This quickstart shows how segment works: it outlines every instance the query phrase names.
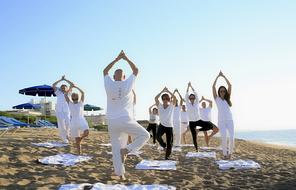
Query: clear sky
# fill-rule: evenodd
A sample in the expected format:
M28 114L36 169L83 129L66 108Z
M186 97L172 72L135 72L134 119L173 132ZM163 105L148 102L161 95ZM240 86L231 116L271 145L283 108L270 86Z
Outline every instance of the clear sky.
M64 75L86 91L86 103L94 104L106 108L106 97L103 84L103 68L115 58L122 48L141 70L136 85L138 99L137 108L137 119L148 119L148 107L154 102L154 97L165 85L171 89L178 88L180 92L184 93L189 80L200 94L212 99L211 86L220 69L227 75L233 84L233 112L235 119L235 128L239 130L256 129L260 130L277 129L296 129L295 109L296 79L296 1L292 0L247 0L243 1L211 0L203 1L197 0L179 1L175 0L153 1L106 1L90 0L86 1L64 0L28 0L24 1L8 0L1 0L0 5L0 39L1 89L0 110L10 109L14 105L30 101L31 97L18 94L19 89L35 85L50 84ZM123 67L128 75L132 72L122 60L117 67ZM212 118L216 121L216 108L214 108Z

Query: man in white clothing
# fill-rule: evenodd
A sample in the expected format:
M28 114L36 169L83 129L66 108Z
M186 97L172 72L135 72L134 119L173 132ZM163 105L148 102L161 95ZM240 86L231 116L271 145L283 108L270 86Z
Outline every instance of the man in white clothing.
M104 70L104 83L107 96L107 108L108 130L110 136L112 147L113 162L115 174L119 176L124 180L125 178L124 173L125 175L124 161L128 153L137 151L148 141L150 136L148 132L140 125L136 121L134 117L133 108L133 94L132 90L134 86L135 80L138 73L138 69L133 62L129 60L123 51L121 51L117 58L108 65ZM113 81L108 74L109 70L121 59L126 60L133 72L131 76L125 80L125 76L122 69L118 69L116 70L113 76ZM126 136L128 134L133 137L134 141L126 146L121 142L122 136Z
M56 85L62 81L65 81L69 83L71 87L75 85L64 77L66 76L62 76L62 78L51 85L55 93L57 98L56 111L56 115L58 124L59 134L60 138L62 139L64 143L68 143L69 135L70 114L68 104L65 98L65 93L68 93L69 89L67 85L64 84L60 86L60 88L56 87L58 86Z

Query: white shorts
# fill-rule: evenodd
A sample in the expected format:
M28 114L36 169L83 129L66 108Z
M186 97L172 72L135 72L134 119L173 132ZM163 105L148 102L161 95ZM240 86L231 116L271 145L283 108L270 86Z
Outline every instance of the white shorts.
M80 136L84 131L89 129L89 127L87 122L84 118L81 118L77 119L71 119L70 124L70 136L73 138L80 137Z

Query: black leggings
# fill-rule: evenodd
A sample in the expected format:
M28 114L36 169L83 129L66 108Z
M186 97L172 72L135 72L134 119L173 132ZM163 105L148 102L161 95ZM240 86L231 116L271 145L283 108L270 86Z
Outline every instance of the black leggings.
M155 144L156 142L156 132L157 124L155 123L149 123L149 124L146 130L149 132L152 130L153 143Z
M171 127L166 127L160 124L158 128L157 135L157 140L161 146L161 147L166 148L165 160L166 159L168 159L172 151L173 139L173 128ZM166 144L163 140L162 137L165 133L166 135Z
M197 121L191 121L189 122L189 126L192 136L193 143L195 147L196 150L198 150L197 139L196 127L199 126L203 128L197 130L202 131L207 131L213 129L215 127L216 127L212 122L208 121L199 120Z

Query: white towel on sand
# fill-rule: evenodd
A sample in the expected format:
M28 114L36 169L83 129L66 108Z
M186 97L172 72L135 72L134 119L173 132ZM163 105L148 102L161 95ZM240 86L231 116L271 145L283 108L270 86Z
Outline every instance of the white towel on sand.
M182 147L194 147L194 145L192 144L182 144L178 146Z
M172 151L175 152L182 152L182 148L180 147L172 147ZM163 147L158 147L157 149L161 151L165 150L164 149Z
M69 144L57 142L47 142L43 143L30 143L36 146L49 148L62 147L68 146Z
M131 152L127 154L129 155L131 155L138 156L139 158L140 154L144 153L141 151L134 151L136 152ZM112 152L107 152L107 154L112 155Z
M136 169L145 170L176 170L176 161L168 160L142 160L141 162L136 165Z
M151 185L142 185L138 184L132 185L128 185L128 186L120 184L112 185L99 183L93 184L84 183L82 184L67 184L60 186L59 190L84 190L84 187L85 189L96 190L176 190L176 188L172 186L164 185L157 185L159 184ZM89 188L85 188L87 187L89 187Z
M110 147L112 146L111 143L103 143L98 145Z
M45 157L41 159L38 159L39 162L45 164L52 164L57 165L70 166L75 165L77 163L90 160L92 158L89 156L79 156L71 154L59 154L57 155Z
M214 152L188 152L186 155L186 157L191 158L216 158L216 153Z
M222 150L222 148L220 147L199 147L199 149L204 150Z
M216 162L221 170L234 169L257 169L261 167L260 164L259 164L252 160L244 160L238 159L240 160L222 160L216 161Z

